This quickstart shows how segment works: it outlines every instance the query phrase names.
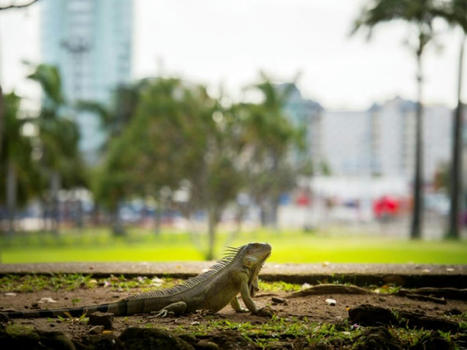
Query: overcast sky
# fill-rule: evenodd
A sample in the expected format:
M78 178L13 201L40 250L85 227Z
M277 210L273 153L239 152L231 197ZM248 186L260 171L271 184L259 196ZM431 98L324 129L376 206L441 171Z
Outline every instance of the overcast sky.
M215 89L222 84L231 95L238 96L241 87L253 82L258 76L258 71L263 70L278 80L291 79L300 71L299 85L305 97L315 99L327 108L338 109L343 108L356 109L367 108L374 102L381 102L397 95L414 100L416 96L414 57L403 43L410 33L405 24L396 22L378 27L374 33L372 40L368 42L364 34L348 37L353 20L361 8L362 0L159 0L135 0L133 59L133 78L139 78L160 73L180 75L191 80L203 82ZM37 89L24 79L26 72L22 60L39 61L39 3L26 10L4 12L0 14L0 54L1 80L6 91L14 89L22 95L37 99ZM451 30L440 22L437 26L442 33L437 37L437 44L428 48L425 60L426 83L425 88L425 101L430 104L446 104L453 107L456 101L457 61L460 32ZM464 100L467 100L467 77L464 81Z

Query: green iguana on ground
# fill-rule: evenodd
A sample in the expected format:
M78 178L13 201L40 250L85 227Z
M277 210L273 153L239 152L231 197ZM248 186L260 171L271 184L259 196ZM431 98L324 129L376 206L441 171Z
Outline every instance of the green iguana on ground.
M170 314L178 315L203 310L214 313L220 310L229 303L236 312L248 312L241 308L237 296L239 292L248 310L254 314L264 316L272 316L272 310L267 307L258 309L252 298L258 289L258 275L265 261L271 253L271 245L264 243L250 243L238 248L229 248L227 255L207 271L180 284L171 288L144 293L128 297L117 302L90 306L31 311L8 311L2 313L10 318L31 318L46 317L69 316L77 317L83 314L90 314L97 311L102 312L110 312L117 316L124 316L145 313L158 312L157 316L164 317Z

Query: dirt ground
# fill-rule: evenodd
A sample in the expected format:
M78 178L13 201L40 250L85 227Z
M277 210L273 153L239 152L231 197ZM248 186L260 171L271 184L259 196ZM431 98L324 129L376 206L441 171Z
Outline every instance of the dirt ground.
M428 316L445 317L454 309L457 314L467 314L467 301L449 300L445 305L426 301L418 301L399 296L389 295L353 295L343 294L313 295L288 299L289 293L282 291L271 293L260 291L254 301L260 306L269 305L279 316L288 320L293 318L300 319L306 319L311 323L327 323L336 324L348 318L348 309L363 304L370 304L396 310L401 310L422 313ZM48 309L113 302L139 291L135 290L127 291L116 291L103 287L99 287L91 289L81 288L71 291L57 291L45 290L33 292L0 293L0 311L13 310L25 310L35 308ZM117 336L125 329L129 327L148 327L153 326L168 329L178 329L195 325L200 327L214 320L227 320L231 322L258 324L264 323L266 319L249 313L235 313L230 306L226 307L216 314L207 316L199 314L195 314L179 317L156 318L151 315L143 315L114 318L112 333ZM14 323L46 331L61 331L73 339L88 335L92 326L76 320L43 319L24 319L12 320ZM285 299L284 303L276 303L272 301L273 296ZM336 306L331 306L325 301L329 298L336 299ZM52 298L55 302L40 303L42 298Z

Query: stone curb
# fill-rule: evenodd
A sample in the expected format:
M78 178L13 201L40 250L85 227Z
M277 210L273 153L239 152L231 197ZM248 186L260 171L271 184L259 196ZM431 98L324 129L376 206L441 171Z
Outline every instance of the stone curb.
M360 285L381 285L391 283L407 287L421 287L425 286L467 288L467 265L398 264L284 264L266 263L260 275L261 279L268 281L282 281L292 283L307 283L311 284L339 282ZM94 263L46 263L24 264L0 264L0 275L11 274L90 274L97 277L113 275L136 276L161 276L179 278L188 278L196 275L211 266L214 262L169 262L107 263L98 262Z

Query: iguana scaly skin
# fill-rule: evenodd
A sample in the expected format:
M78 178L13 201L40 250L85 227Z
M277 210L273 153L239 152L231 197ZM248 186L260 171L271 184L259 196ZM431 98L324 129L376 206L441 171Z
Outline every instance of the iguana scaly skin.
M165 316L170 313L175 315L194 312L198 310L206 310L213 313L218 311L229 303L237 313L247 311L241 308L236 295L240 294L249 311L258 315L271 316L271 310L267 308L258 309L251 297L252 297L257 289L257 283L258 275L265 261L271 253L271 245L261 243L250 243L238 248L229 248L228 252L225 257L207 271L172 288L144 293L129 297L113 303L79 307L50 310L24 311L12 311L4 313L10 318L29 318L66 316L70 315L76 317L86 313L89 314L97 311L104 312L110 312L117 316L129 315L159 311L159 316Z

